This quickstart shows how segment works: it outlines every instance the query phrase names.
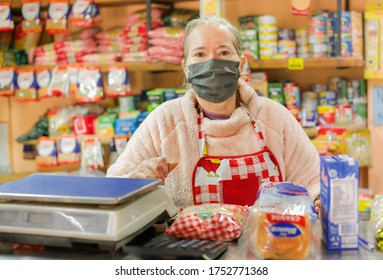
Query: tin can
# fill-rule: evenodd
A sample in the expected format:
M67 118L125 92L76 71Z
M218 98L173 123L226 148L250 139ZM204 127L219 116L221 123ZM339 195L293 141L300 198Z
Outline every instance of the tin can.
M321 126L332 126L335 122L335 106L318 106L318 125Z
M296 38L295 29L280 29L278 32L278 40L295 40Z
M330 91L323 91L319 93L319 104L322 106L333 106L337 104L337 97L336 92Z
M327 85L325 84L313 84L312 87L312 91L313 91L318 93L323 91L327 91Z
M306 91L302 93L302 108L304 108L310 110L317 110L318 102L318 93L310 91Z
M285 104L288 109L291 108L296 108L296 107L300 108L301 104L300 99L300 91L298 86L294 83L285 83L283 88L284 94Z
M318 115L317 108L313 109L308 109L304 108L301 110L300 117L300 122L303 127L313 127L317 125L318 121Z

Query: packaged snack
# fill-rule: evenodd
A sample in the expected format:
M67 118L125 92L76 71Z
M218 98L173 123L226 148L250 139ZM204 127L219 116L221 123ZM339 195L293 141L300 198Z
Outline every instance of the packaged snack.
M22 0L21 10L22 18L22 30L26 33L30 33L41 32L42 30L42 26L40 18L41 2L40 0Z
M282 183L271 183L266 185L262 185L258 193L258 199L250 211L246 226L245 234L245 238L248 242L250 250L258 257L262 259L305 259L311 254L312 244L312 225L316 220L316 214L313 208L313 204L305 188L288 182Z
M14 95L14 80L15 74L14 70L16 70L12 67L0 68L0 96L9 96Z
M55 139L47 137L39 137L37 147L36 164L39 166L44 166L42 167L51 166L56 166L57 164L57 150L56 143Z
M113 67L109 67L109 70L107 78L106 92L106 96L108 97L112 97L125 96L131 94L131 90L129 76L128 72L126 68L122 66L121 67L115 66Z
M373 230L373 236L375 240L375 244L378 250L383 251L383 196L381 195L380 195L375 196L375 197L371 203L372 212L371 213L371 226Z
M94 67L88 66L90 67L83 67L79 68L78 73L78 83L77 87L78 89L76 95L76 102L80 103L93 102L101 101L104 95L101 68L96 66Z
M84 139L81 144L81 169L85 170L89 169L93 170L94 169L103 168L104 166L104 158L102 144L99 138L90 138L90 137Z
M15 89L16 100L19 101L36 101L37 99L37 84L34 69L30 68L32 69L17 69L16 72L15 86L16 90Z
M371 157L371 143L370 132L367 128L362 130L354 131L347 131L345 138L345 146L346 154L358 160L360 167L370 167L372 162Z
M52 74L51 81L48 87L48 95L50 96L54 96L58 97L63 96L68 96L69 94L69 80L68 67L66 66L57 66L52 70Z
M48 18L47 18L45 30L50 34L57 34L64 33L68 32L67 25L67 19L70 7L69 0L51 0L49 1L48 10Z
M0 2L0 31L9 31L14 29L14 23L12 15L11 3L9 2Z
M36 74L37 88L38 98L41 99L46 98L51 96L49 95L48 94L48 87L50 83L52 74L50 69L48 68L40 68L35 70Z
M188 207L182 210L177 218L171 226L167 229L166 233L171 236L174 236L178 238L211 240L224 241L230 241L236 239L241 235L246 218L248 214L248 208L244 206L225 204L204 204L202 205L197 205Z
M59 137L58 142L58 164L68 164L79 163L80 161L80 146L75 135L63 135Z

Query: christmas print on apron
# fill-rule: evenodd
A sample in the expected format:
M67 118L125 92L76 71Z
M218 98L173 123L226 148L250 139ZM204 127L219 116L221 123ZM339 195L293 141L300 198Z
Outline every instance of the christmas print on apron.
M246 205L250 206L254 204L259 187L263 184L271 182L281 182L282 178L277 160L264 143L264 137L255 120L248 111L249 120L253 127L260 144L261 150L255 153L235 156L212 156L208 155L205 136L202 130L202 126L203 114L201 109L199 109L198 126L198 132L200 152L200 158L195 167L192 180L193 198L195 205L209 203L222 203L229 204Z

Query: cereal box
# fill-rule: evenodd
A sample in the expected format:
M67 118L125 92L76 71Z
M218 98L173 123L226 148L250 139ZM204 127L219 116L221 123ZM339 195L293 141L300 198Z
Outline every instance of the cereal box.
M325 245L329 250L358 249L359 222L358 221L358 193L359 171L359 164L357 160L347 155L335 155L333 156L321 156L321 172L320 178L321 190L320 194L321 200L321 212L322 238Z

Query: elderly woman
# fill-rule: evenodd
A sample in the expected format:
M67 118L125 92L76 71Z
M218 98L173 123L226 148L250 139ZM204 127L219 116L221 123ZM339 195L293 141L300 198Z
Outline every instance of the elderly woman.
M306 187L315 204L318 212L320 207L319 194L319 180L320 166L319 155L302 128L293 116L285 107L274 101L257 95L255 91L239 77L247 59L241 53L238 31L225 19L216 16L191 20L186 28L184 51L183 70L191 87L183 97L163 103L152 112L139 127L129 141L125 150L107 172L107 176L114 176L136 178L161 178L177 206L185 207L195 204L222 203L253 206L260 185L264 183L288 181Z

